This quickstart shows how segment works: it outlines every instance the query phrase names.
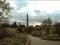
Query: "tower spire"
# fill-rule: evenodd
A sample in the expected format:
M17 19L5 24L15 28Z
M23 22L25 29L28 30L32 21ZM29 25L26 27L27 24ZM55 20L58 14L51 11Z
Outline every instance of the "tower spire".
M27 23L26 25L28 28L29 24L29 17L27 13Z

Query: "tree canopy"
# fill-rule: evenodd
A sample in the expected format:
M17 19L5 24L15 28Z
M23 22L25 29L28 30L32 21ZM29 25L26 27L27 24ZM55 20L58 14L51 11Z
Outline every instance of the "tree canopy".
M9 2L5 1L7 0L0 0L0 12L2 12L2 16L0 16L0 23L2 21L6 21L7 20L6 16L8 16L12 9L12 6L11 8ZM5 16L5 17L4 18L4 16Z
M0 0L0 10L1 10L3 14L4 12L7 16L8 14L12 8L11 6L10 8L10 4L7 2L5 1L7 0Z
M49 18L45 20L44 19L42 23L45 24L52 24L52 22L50 18L48 17Z

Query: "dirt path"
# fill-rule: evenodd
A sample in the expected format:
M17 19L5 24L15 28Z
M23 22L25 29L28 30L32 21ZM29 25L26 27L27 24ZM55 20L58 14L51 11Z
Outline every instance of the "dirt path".
M60 41L51 41L43 40L37 37L34 37L29 35L27 36L31 38L31 45L60 45Z

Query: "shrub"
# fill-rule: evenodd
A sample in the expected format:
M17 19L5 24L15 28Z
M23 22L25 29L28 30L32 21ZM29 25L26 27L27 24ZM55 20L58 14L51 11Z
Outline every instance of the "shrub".
M33 36L40 37L41 35L42 34L38 31L34 31L31 33Z
M59 36L56 34L50 34L46 37L51 38L57 38Z
M13 32L13 30L11 30L11 28L8 28L6 29L6 28L4 28L2 29L2 28L0 28L0 39L6 38L5 37L14 37L16 35L16 32ZM10 30L9 30L10 29Z
M13 37L17 34L16 33L8 32L7 35L7 37Z
M15 21L12 25L12 27L16 28L17 26L16 22Z
M7 35L7 31L4 29L0 29L0 39L5 38Z
M26 40L27 37L23 35L18 36L17 34L17 36L10 38L8 38L8 37L1 40L0 41L0 45L25 45L27 38Z

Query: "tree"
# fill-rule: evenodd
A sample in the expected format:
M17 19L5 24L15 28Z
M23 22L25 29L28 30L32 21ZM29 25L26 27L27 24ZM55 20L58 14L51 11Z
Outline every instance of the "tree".
M55 23L56 32L60 37L60 23Z
M0 16L0 23L2 21L6 21L7 19L6 15L7 16L9 16L9 15L11 11L12 7L9 6L11 5L7 2L5 1L7 0L0 0L0 12L2 12L2 16Z
M43 20L43 22L41 23L51 25L52 23L51 19L48 17L48 19Z
M9 3L7 2L6 1L7 0L4 0L4 1L0 0L0 8L2 12L8 15L8 14L12 8L11 8Z
M46 31L49 35L50 31L52 22L50 18L48 16L48 19L47 19L42 22L43 24L43 30Z
M16 28L17 26L16 22L15 21L12 25L12 27Z

